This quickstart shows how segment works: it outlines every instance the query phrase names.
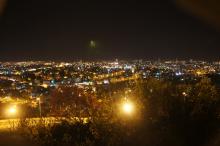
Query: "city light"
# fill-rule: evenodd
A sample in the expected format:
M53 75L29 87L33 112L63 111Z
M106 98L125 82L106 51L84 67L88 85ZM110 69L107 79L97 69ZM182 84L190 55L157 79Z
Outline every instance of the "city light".
M5 113L9 116L15 116L17 113L17 109L16 105L12 105L14 106L10 106L7 110L7 113Z
M36 98L37 102L38 100L39 108L39 112L41 118L41 111L42 113L41 108L41 101L40 97Z
M129 114L129 115L133 113L134 111L134 105L130 102L126 101L126 102L122 104L122 110L125 114Z
M48 85L46 84L42 84L42 87L47 88L48 88Z

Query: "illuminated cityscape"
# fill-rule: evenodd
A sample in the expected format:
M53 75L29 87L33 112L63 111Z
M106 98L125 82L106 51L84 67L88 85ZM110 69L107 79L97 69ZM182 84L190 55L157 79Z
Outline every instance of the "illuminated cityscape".
M0 146L220 146L220 10L220 0L157 0L145 1L135 0L131 1L113 0L106 1L66 0L0 0Z
M220 62L211 62L191 60L186 61L184 60L168 60L160 61L162 60L150 61L138 60L128 61L115 59L115 61L86 62L82 61L70 62L50 62L40 61L18 62L2 62L0 70L0 84L1 88L0 93L0 100L2 104L12 104L13 106L9 108L9 112L12 118L21 116L21 114L16 115L15 106L20 107L21 111L24 105L32 111L27 117L37 117L42 114L45 116L50 116L54 114L51 111L51 96L57 91L61 93L64 87L81 89L78 92L78 97L89 94L98 97L101 89L104 88L106 93L115 94L124 90L125 92L132 91L134 87L134 83L141 80L147 80L150 78L155 78L159 80L165 80L183 84L199 82L203 77L211 77L217 85L219 85L220 71ZM111 86L116 84L121 84L121 90L115 89L110 91ZM127 112L130 112L131 106L126 104L123 109ZM8 118L8 116L1 112L1 119Z
M145 60L131 60L129 61L116 59L112 61L84 61L66 62L44 61L8 62L1 62L0 69L0 131L10 131L19 132L25 135L26 139L30 138L35 141L40 145L44 145L45 140L41 141L40 132L39 128L43 128L43 133L57 134L61 132L57 128L54 132L52 128L67 126L59 137L63 137L65 134L80 135L92 141L89 145L94 142L93 138L99 142L103 138L109 138L115 136L122 136L126 138L126 142L114 140L115 145L123 145L128 142L134 145L133 139L137 135L148 134L142 127L148 126L149 130L154 126L153 130L161 133L160 124L166 122L180 127L188 122L193 125L202 124L191 129L181 130L178 132L196 132L193 130L205 129L206 121L210 119L207 126L212 130L212 126L218 126L212 121L219 122L220 84L220 61L213 62L193 60L157 60L153 61ZM88 129L84 132L76 131L73 133L69 133L71 128L80 128L77 126L82 126L80 130L88 126L103 136L98 138ZM150 143L156 144L158 141L151 141L151 136L150 139L137 141L142 145ZM54 145L60 142L53 142L54 137L48 137L46 141L48 140L49 145ZM103 130L116 130L109 133L112 136L104 135ZM84 144L86 141L79 138L77 141ZM92 139L86 135L86 132L91 132ZM37 132L26 136L26 134L33 131ZM71 142L67 141L68 145L72 143L74 139L71 138ZM163 133L161 138L167 138ZM137 128L133 132L130 128ZM132 139L129 139L130 134L132 134ZM199 138L194 141L199 143ZM121 127L123 131L118 131ZM32 139L33 135L37 139ZM128 128L128 131L123 129ZM65 141L62 138L61 142ZM157 132L154 136L158 135ZM113 126L110 128L106 127Z

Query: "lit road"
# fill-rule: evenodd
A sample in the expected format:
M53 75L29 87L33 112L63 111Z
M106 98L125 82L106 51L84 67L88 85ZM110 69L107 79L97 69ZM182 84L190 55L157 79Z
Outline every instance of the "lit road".
M44 124L46 125L50 124L59 123L66 118L62 117L57 117L59 118L51 117L45 117L43 118L27 118L25 119L25 123L29 125L30 126L34 126L40 123L40 124ZM22 119L3 119L5 120L0 120L0 130L8 130L17 128L20 123L22 123L21 120ZM81 118L81 120L85 123L87 123L89 118ZM79 121L79 118L75 117L71 119L74 120Z

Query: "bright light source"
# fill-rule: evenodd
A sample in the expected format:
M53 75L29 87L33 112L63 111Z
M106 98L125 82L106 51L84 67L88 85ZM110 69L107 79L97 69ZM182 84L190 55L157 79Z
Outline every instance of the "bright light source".
M14 104L14 106L9 107L7 111L7 114L10 116L18 114L17 113L17 108Z
M187 93L186 92L182 92L183 97L184 96L187 96Z
M123 112L125 112L127 114L131 114L132 113L134 109L133 104L132 104L128 102L127 102L123 104L122 108Z
M48 86L49 85L45 84L40 85L45 88L48 88Z
M16 109L14 108L10 108L9 111L9 113L13 114L16 113Z

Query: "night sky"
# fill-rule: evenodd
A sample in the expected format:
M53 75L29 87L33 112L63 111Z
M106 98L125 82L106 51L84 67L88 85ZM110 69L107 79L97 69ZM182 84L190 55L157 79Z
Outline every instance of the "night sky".
M13 0L8 0L5 6L5 10L1 5L0 15L0 60L57 60L65 60L86 59L90 60L111 59L158 59L156 58L165 59L204 59L215 60L220 58L220 30L217 22L212 20L218 19L218 14L215 18L211 17L213 13L199 13L201 11L195 7L189 7L189 9L180 3L169 0L153 0L144 2L136 0L131 1L109 0L98 1L92 0L88 1L84 0ZM90 40L96 41L96 47L89 47ZM205 18L211 19L203 19L203 14Z

